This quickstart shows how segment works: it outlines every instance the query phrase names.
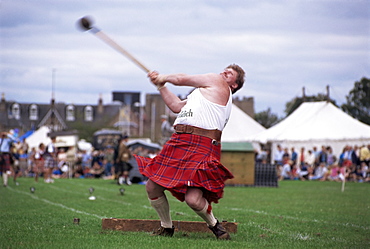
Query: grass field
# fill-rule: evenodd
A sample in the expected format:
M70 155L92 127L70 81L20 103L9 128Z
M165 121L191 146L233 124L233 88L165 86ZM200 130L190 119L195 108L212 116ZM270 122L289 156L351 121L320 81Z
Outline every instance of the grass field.
M226 187L224 198L212 207L217 218L238 223L238 232L232 235L232 241L219 241L210 233L191 233L177 232L172 238L164 237L154 237L144 232L128 232L101 230L101 219L111 217L129 219L157 219L156 213L150 206L145 193L145 186L141 185L124 186L126 190L123 196L118 192L120 187L109 180L79 179L57 179L54 184L37 183L31 178L20 178L18 187L11 181L8 188L0 187L0 248L154 248L326 248L370 248L370 183L347 183L345 191L341 193L341 183L331 182L314 182L286 181L280 182L278 188ZM179 202L167 193L171 208L172 220L201 221L199 217L183 203ZM96 200L92 201L88 199L90 186L95 189ZM73 224L73 218L80 218L80 225ZM36 188L35 194L30 192L31 185Z

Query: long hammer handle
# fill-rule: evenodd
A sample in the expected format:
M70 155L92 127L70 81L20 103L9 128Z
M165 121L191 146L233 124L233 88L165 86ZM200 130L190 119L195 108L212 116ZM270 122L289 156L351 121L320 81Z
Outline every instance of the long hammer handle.
M131 54L126 50L118 44L103 32L100 30L94 27L89 30L92 32L99 38L107 44L125 56L133 62L143 70L147 73L151 72L151 70L150 70L139 61Z

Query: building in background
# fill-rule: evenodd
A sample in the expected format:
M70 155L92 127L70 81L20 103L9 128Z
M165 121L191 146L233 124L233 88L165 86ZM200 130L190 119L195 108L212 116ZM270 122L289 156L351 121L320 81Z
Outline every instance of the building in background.
M23 103L16 100L12 101L7 101L3 92L0 103L0 130L5 131L18 128L20 136L30 130L36 130L43 126L49 127L52 132L56 132L72 130L76 130L83 133L87 126L93 129L91 136L92 139L93 133L101 129L114 129L119 131L123 134L127 134L131 137L149 138L154 142L158 142L161 137L161 115L167 115L171 124L175 120L176 115L170 111L161 98L160 94L146 94L145 99L145 103L141 103L141 96L140 92L116 92L112 92L112 103L104 104L101 95L99 98L97 104L87 104L83 105L79 104L56 102L53 97L49 104L37 103ZM254 116L254 98L234 98L234 104L253 118ZM80 138L84 138L80 133Z

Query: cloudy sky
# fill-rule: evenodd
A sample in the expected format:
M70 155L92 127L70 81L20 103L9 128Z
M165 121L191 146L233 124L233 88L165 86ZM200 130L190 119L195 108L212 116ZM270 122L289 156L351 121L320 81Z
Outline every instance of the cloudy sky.
M118 0L102 1L88 0L0 0L0 92L5 93L5 99L21 102L49 103L54 82L56 101L77 104L96 104L101 93L104 103L112 103L112 91L140 91L144 94L157 92L155 87L150 84L144 72L126 58L108 46L89 32L80 32L75 25L79 18L88 15L94 18L96 26L136 57L149 68L164 73L180 73L197 74L222 71L227 64L236 63L242 66L247 73L245 87L235 95L241 97L254 97L256 113L269 108L280 116L284 116L285 103L296 96L301 96L303 86L308 96L326 92L326 85L330 86L331 97L339 104L345 102L345 97L353 87L354 83L364 77L370 77L370 0L250 0ZM170 87L177 94L185 95L190 89L181 87Z

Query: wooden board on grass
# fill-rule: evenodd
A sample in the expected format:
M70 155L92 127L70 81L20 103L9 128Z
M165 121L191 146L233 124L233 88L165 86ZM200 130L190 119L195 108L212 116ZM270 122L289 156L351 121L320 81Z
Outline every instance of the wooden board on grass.
M157 230L160 226L160 220L128 219L106 218L102 220L102 229L138 232L140 231L145 232L152 232ZM205 222L185 221L172 221L176 231L193 232L212 232L207 226ZM224 221L222 224L226 229L230 233L237 233L237 223Z

